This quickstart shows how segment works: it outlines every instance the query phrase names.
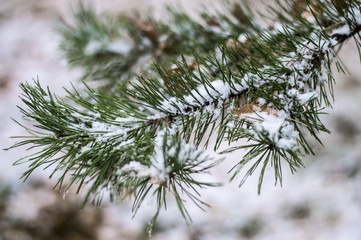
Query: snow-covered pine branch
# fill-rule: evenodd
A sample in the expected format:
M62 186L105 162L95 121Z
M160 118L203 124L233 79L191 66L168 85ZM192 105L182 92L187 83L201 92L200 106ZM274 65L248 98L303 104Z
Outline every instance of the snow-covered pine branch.
M245 165L252 164L241 183L261 165L258 192L260 192L266 167L270 165L274 168L276 182L282 182L282 164L286 163L293 172L302 165L300 154L314 154L304 133L308 133L319 142L318 133L322 131L329 132L318 117L325 107L331 105L334 78L330 70L333 62L341 72L343 67L338 63L334 49L352 37L360 48L359 33L361 29L361 5L359 1L335 1L313 0L307 5L299 5L297 1L278 6L282 11L272 10L276 18L270 27L262 27L253 15L249 16L236 4L231 15L206 17L209 27L200 27L183 14L185 22L192 25L185 32L195 31L196 36L201 36L208 41L188 43L183 32L175 31L183 43L174 47L174 51L184 51L186 55L177 56L164 52L159 56L174 57L175 66L171 70L169 64L155 64L156 71L125 84L120 84L113 95L87 87L86 96L75 89L68 91L68 99L62 99L42 88L39 82L34 85L22 84L23 100L29 109L20 109L25 117L36 122L33 128L26 128L31 135L28 139L15 144L12 148L24 145L42 147L38 152L18 162L30 161L29 170L23 174L26 179L38 167L56 166L54 172L64 172L58 181L59 188L78 183L78 192L85 183L90 185L86 199L105 190L110 191L112 196L122 198L133 195L135 199L133 211L137 210L152 188L158 204L154 222L161 207L165 205L165 194L170 191L178 203L181 214L189 221L189 216L184 206L181 192L185 194L199 206L204 203L199 199L196 187L217 185L197 181L192 175L206 172L217 163L199 149L202 142L207 147L211 135L217 139L213 150L217 151L222 142L236 142L242 138L249 140L249 144L227 149L224 154L247 147L248 152L233 169L233 179ZM72 48L65 48L69 62L79 60L78 64L95 70L100 78L113 74L118 77L126 72L96 67L98 51L124 55L121 61L129 61L128 57L141 48L139 44L131 45L134 50L123 49L125 40L121 38L113 42L105 32L105 36L98 36L106 27L83 10L80 25L94 23L89 27L97 33L85 33L86 44L81 47L84 52L80 53ZM83 28L67 28L64 34L75 45L74 36L83 37ZM149 32L142 34L157 46L149 51L155 54L164 41ZM99 46L92 42L92 38L103 37L108 39L104 44ZM209 39L214 39L211 49L204 51ZM244 21L240 28L230 26L238 21ZM189 62L190 50L195 52L201 49ZM66 174L71 176L70 183L64 183ZM138 61L126 62L136 68ZM86 77L97 77L92 72ZM212 133L206 137L206 130Z
M90 4L80 3L78 10L75 14L75 22L69 23L63 19L58 26L58 30L63 37L60 46L66 59L71 66L84 68L83 80L101 80L103 84L102 88L108 95L110 91L119 94L116 87L128 84L129 80L134 80L135 75L140 75L148 77L152 74L149 69L156 70L152 67L154 61L168 68L176 62L180 52L185 56L191 56L196 48L198 53L207 54L213 54L221 42L225 39L237 36L241 33L247 33L261 28L248 9L237 3L227 3L222 13L211 13L206 10L199 13L200 19L195 19L180 10L170 9L164 9L164 15L170 16L166 19L159 20L150 16L144 16L135 11L131 14L123 13L117 15L104 13L98 14Z

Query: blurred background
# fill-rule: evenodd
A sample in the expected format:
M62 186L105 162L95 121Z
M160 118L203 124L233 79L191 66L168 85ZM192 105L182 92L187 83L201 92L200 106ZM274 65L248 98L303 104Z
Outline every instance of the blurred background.
M285 167L283 187L275 186L271 169L268 170L261 196L257 195L257 175L250 177L242 188L238 188L237 180L227 184L227 170L241 158L241 153L237 152L231 156L213 172L212 178L216 181L226 182L224 187L202 190L202 199L212 206L204 212L189 203L188 208L194 223L188 228L173 203L169 206L167 211L162 212L153 233L153 239L201 240L216 239L337 239L353 240L361 239L361 124L361 66L356 46L350 40L338 55L349 71L346 75L337 74L334 108L326 110L329 114L322 118L333 134L328 135L323 133L320 137L325 147L313 142L316 156L305 158L305 168L292 175ZM19 178L26 169L25 165L13 167L13 163L26 154L24 148L10 151L0 151L0 240L80 240L91 239L123 240L136 240L147 239L145 227L153 212L151 207L144 206L133 219L131 211L131 201L118 204L105 202L99 207L88 205L80 210L82 195L76 195L74 191L60 192L53 190L54 181L47 178L50 172L38 170L24 183ZM70 69L62 58L58 46L60 38L54 29L57 17L71 18L71 7L77 6L75 1L67 0L0 0L0 148L5 148L15 143L16 139L10 139L11 136L27 135L25 130L13 122L10 117L21 120L22 116L15 105L22 105L18 97L21 93L18 85L38 76L43 86L49 85L52 91L61 96L64 92L63 87L69 87L71 82L76 83L80 74L78 70ZM137 8L140 12L152 7L158 16L162 16L162 4L172 2L168 0L92 0L97 10L117 12ZM215 4L216 0L181 0L182 5L192 13L202 2L210 6ZM259 1L259 7L272 1Z

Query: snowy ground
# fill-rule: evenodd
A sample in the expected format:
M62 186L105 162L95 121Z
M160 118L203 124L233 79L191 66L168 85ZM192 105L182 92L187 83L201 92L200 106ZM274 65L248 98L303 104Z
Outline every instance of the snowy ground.
M176 208L172 206L160 216L153 239L292 239L339 239L352 240L361 239L361 149L359 145L361 141L361 93L361 69L356 47L351 43L347 43L340 55L351 75L337 77L334 108L323 118L333 133L329 135L320 135L325 147L315 144L316 156L305 160L306 168L293 175L285 171L283 187L278 186L274 187L272 173L270 168L260 197L257 193L257 176L251 177L242 188L237 188L237 180L230 184L226 183L228 169L241 157L241 153L236 153L217 169L213 176L213 180L225 182L225 186L217 189L204 189L202 198L212 206L205 213L189 204L189 209L194 222L191 227L187 228ZM62 60L57 47L60 38L53 29L57 13L69 18L70 0L0 0L0 112L1 126L0 147L5 148L15 142L10 136L27 134L24 130L13 122L10 118L21 119L21 115L15 106L21 104L17 96L22 93L17 85L39 75L41 83L49 86L60 95L63 93L62 86L68 87L71 81L75 82L79 74L76 70L70 70ZM12 163L25 154L18 150L6 152L0 150L0 186L10 184L18 191L11 197L11 207L6 214L29 221L36 218L39 213L39 208L44 205L56 204L59 200L77 204L78 197L72 192L68 193L64 201L61 194L53 194L50 185L43 185L41 190L29 191L19 179L26 166L11 167ZM101 208L102 214L97 239L143 239L145 235L143 229L152 212L150 207L142 209L133 220L131 213L131 206L127 203L117 206L105 203ZM164 0L102 0L96 0L96 6L101 9L123 10L136 7L145 9L147 5L156 9ZM38 171L30 180L45 179L47 173ZM194 1L186 0L184 6L196 7ZM212 0L198 1L212 4ZM90 215L94 218L100 217L96 215Z

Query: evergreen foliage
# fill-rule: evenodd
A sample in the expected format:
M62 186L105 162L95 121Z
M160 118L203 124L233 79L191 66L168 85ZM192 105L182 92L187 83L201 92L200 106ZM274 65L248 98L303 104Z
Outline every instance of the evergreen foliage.
M258 189L260 193L266 166L273 166L276 183L282 183L282 172L285 165L293 172L303 165L300 156L314 154L309 144L311 136L321 143L317 135L321 132L330 132L319 119L325 107L330 107L333 100L333 89L334 79L330 68L334 63L339 71L344 71L335 54L345 41L352 38L360 51L361 3L356 0L277 1L277 7L267 9L272 17L267 19L268 26L260 21L260 15L251 10L247 2L228 3L223 12L211 14L207 11L200 13L201 18L196 20L179 11L169 10L172 20L169 25L150 17L143 17L141 21L138 14L114 16L97 14L89 7L80 5L73 24L64 23L58 28L63 36L61 47L70 65L85 69L82 80L102 80L102 86L96 89L86 86L84 90L70 89L67 98L61 98L41 86L39 82L21 84L26 109L20 108L26 119L34 122L33 127L25 127L30 134L9 149L25 145L40 149L34 154L15 163L30 162L29 169L23 176L25 180L35 169L54 166L54 173L62 172L57 185L58 189L68 188L76 182L79 191L84 185L89 185L85 202L91 198L100 203L103 191L109 192L114 199L134 198L133 212L138 209L147 195L156 197L158 208L151 224L155 221L161 208L166 206L166 192L174 197L184 218L190 222L190 217L183 203L183 194L201 207L206 204L200 200L199 189L217 184L198 181L196 175L207 172L219 162L206 154L202 148L209 147L209 137L215 137L217 141L211 147L217 152L222 142L232 143L245 138L250 144L233 147L223 151L222 155L241 149L248 149L247 153L231 171L233 180L245 166L249 168L240 184L257 169L261 167ZM70 182L65 182L66 177L70 177Z

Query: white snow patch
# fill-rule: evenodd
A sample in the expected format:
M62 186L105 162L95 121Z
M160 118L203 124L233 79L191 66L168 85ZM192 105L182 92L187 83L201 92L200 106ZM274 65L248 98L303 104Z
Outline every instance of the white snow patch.
M103 44L99 41L91 40L93 41L89 41L87 45L85 46L84 50L84 54L88 56L92 56L95 55L95 54L103 49Z
M337 34L344 35L349 35L351 30L350 31L350 27L346 24L341 27L334 30L333 31L331 35Z
M129 40L122 38L120 38L114 41L105 40L101 41L92 40L88 42L84 49L84 54L88 56L93 56L99 52L103 51L107 51L123 55L128 55L134 47L134 43Z
M351 8L349 13L348 14L348 18L353 19L357 24L361 25L361 12L359 8L353 7L355 8Z
M266 100L263 98L258 98L257 101L261 107L262 106L266 103Z
M277 32L279 32L283 33L285 31L283 25L281 23L277 22L274 24L274 30Z
M117 53L123 55L128 55L134 47L134 44L129 40L122 38L121 38L114 41L107 45L106 50L111 51L109 52Z
M245 43L247 40L247 38L245 34L240 34L237 40L241 43Z
M252 108L256 112L250 113L241 114L240 117L245 119L253 125L253 130L250 131L256 139L269 141L277 147L281 149L288 150L297 150L297 142L298 132L295 130L293 125L287 120L289 116L283 111L262 111L261 108Z
M310 92L301 94L300 93L297 97L301 105L305 105L306 104L310 101L318 97L318 95L316 91L314 91Z

